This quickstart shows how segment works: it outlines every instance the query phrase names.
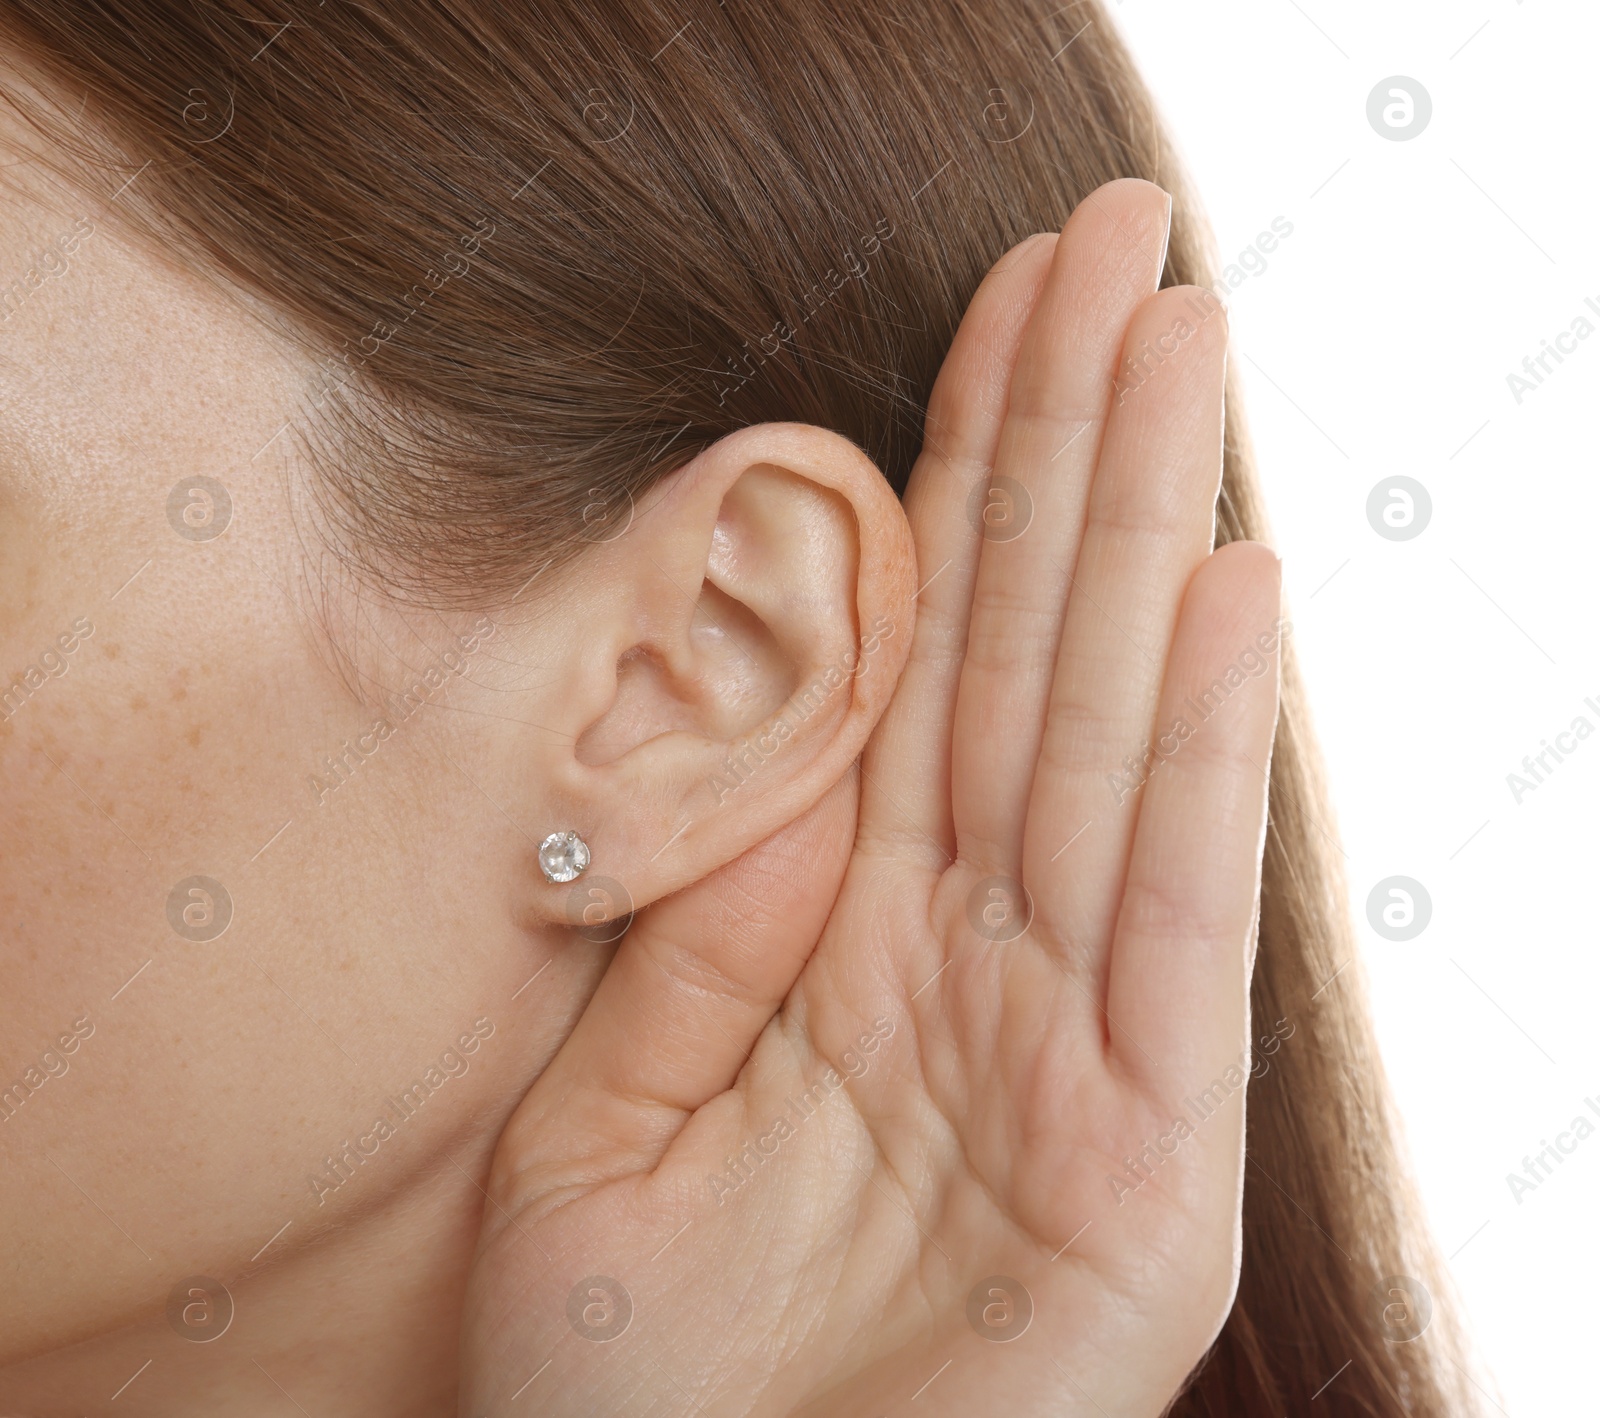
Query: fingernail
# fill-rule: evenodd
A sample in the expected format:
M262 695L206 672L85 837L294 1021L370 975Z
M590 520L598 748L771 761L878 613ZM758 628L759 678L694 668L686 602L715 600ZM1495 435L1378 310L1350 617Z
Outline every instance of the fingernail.
M1167 256L1170 243L1172 213L1173 209L1173 200L1171 192L1164 192L1166 203L1161 249L1156 268L1156 283L1158 289L1167 263Z

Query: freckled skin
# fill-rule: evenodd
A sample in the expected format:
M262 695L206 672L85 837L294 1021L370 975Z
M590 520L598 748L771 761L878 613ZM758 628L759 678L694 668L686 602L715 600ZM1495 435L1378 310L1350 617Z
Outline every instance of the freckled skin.
M0 676L34 664L78 623L93 627L0 720L0 1098L76 1020L89 1029L61 1074L0 1113L0 1412L64 1418L116 1407L126 1418L271 1417L291 1392L307 1412L421 1418L455 1411L460 1316L485 1214L491 1157L508 1119L583 1016L616 947L574 935L570 893L544 880L534 852L545 832L578 826L645 912L742 859L847 779L906 662L915 582L904 513L863 451L828 429L780 423L736 430L641 495L627 538L594 544L519 600L465 610L424 610L354 581L317 537L317 492L298 439L319 364L222 287L121 230L103 183L80 192L48 185L17 121L0 104L0 290L13 254L41 250L83 216L95 234L0 330ZM881 613L900 628L722 811L708 786L739 742L858 645L857 626ZM225 1282L237 1308L217 1343L187 1343L165 1318L197 1276ZM398 1097L433 1075L448 1080L373 1152L362 1146ZM223 483L232 511L216 526L193 495L201 478Z
M22 670L83 616L94 629L0 726L0 1089L20 1078L54 1037L86 1013L95 1027L56 1076L0 1124L0 1412L94 1412L152 1354L158 1362L117 1403L133 1415L178 1412L175 1397L196 1383L247 1396L262 1384L252 1353L285 1382L339 1353L359 1356L329 1401L338 1412L436 1413L452 1379L455 1338L423 1291L460 1291L483 1198L470 1178L604 962L593 952L550 968L545 993L512 994L551 954L552 936L519 927L513 896L528 886L524 838L449 760L483 784L507 780L490 734L510 695L457 678L323 808L307 794L307 777L376 718L336 673L315 607L285 596L303 572L287 491L306 476L281 439L270 456L251 459L295 408L309 368L209 285L118 237L103 201L49 202L0 118L0 277L87 212L97 228L66 269L5 323L0 376L0 678ZM467 1072L322 1205L307 1181L479 1016L498 1026ZM472 618L391 615L368 601L375 636L355 649L372 697L434 663ZM226 1277L240 1304L227 1344L180 1342L161 1317L172 1284L194 1274ZM193 473L221 477L235 499L232 525L209 542L177 536L166 512L173 483ZM197 875L224 883L234 916L216 941L185 940L170 923L173 887ZM539 647L500 630L501 655L536 663ZM251 1260L278 1228L292 1222L266 1258ZM69 1361L50 1353L89 1340Z

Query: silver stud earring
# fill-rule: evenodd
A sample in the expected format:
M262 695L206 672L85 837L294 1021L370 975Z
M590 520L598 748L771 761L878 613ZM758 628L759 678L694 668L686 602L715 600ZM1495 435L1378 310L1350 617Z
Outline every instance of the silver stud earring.
M575 831L566 830L552 833L541 843L538 854L540 866L547 880L553 883L565 883L575 880L589 866L591 858L590 848Z

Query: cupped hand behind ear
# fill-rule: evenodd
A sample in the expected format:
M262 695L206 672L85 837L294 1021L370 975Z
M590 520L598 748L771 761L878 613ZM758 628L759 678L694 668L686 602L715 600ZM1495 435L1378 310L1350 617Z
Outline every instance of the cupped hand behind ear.
M1226 316L1208 292L1159 286L1170 206L1157 187L1125 180L1091 193L1059 234L1030 240L1004 257L976 293L930 401L926 441L906 501L923 580L908 668L858 771L755 851L640 915L579 1026L515 1114L498 1146L465 1318L461 1413L476 1415L1035 1413L1159 1414L1221 1327L1237 1280L1248 1042L1248 984L1277 697L1279 566L1264 546L1211 547L1221 464Z

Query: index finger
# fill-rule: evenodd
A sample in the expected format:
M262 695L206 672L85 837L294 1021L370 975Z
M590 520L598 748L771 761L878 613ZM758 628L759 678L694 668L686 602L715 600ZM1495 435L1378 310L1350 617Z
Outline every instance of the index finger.
M1039 233L1014 247L986 274L967 309L930 395L923 449L911 474L904 500L917 551L920 583L911 651L899 687L863 758L862 804L857 838L867 850L886 843L939 871L954 857L950 744L973 587L982 543L966 512L974 488L987 486L993 468L1022 336L1041 293L1058 238L1056 233Z

